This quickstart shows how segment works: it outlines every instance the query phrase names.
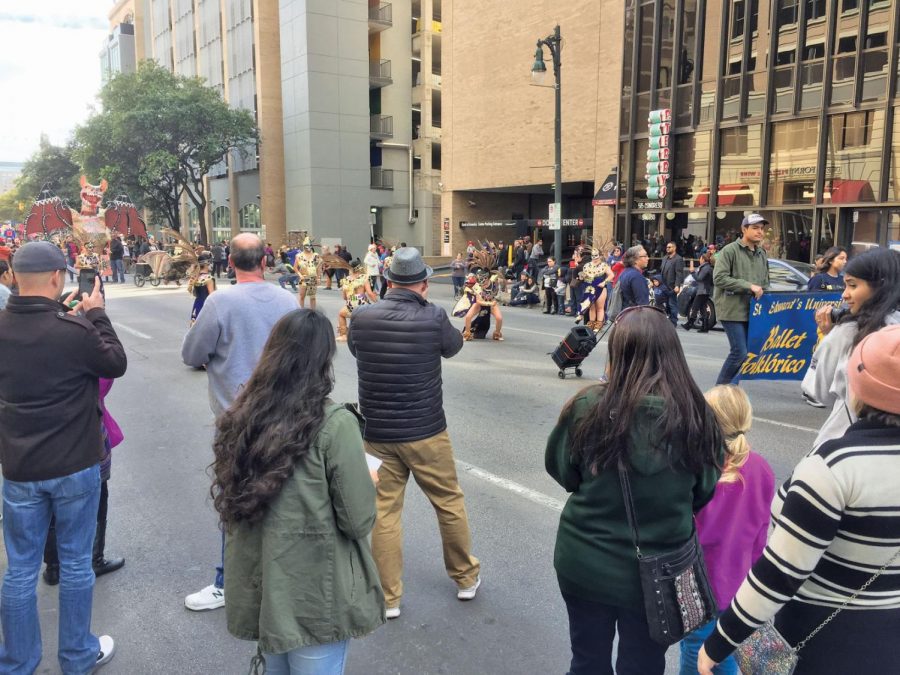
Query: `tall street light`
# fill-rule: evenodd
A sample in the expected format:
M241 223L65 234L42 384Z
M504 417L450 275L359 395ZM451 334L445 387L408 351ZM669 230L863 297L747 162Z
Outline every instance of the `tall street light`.
M559 228L554 231L554 254L557 260L561 262L562 258L562 182L561 159L561 103L560 62L561 42L560 28L557 24L553 34L543 39L538 39L534 63L532 67L532 76L534 83L540 85L544 82L547 70L544 60L544 45L548 48L552 58L555 81L555 172L554 201L558 205Z

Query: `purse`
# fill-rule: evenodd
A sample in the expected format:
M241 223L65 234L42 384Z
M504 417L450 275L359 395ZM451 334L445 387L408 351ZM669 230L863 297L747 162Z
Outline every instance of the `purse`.
M894 562L900 557L900 549L887 562L855 592L825 619L805 638L795 646L791 646L775 627L771 620L761 626L746 640L738 646L735 652L735 658L743 675L792 675L799 661L799 651L820 631L865 590Z
M681 640L684 636L711 621L718 613L717 603L712 590L695 527L689 540L675 550L651 556L641 553L636 514L627 470L620 459L618 466L619 477L625 505L626 514L636 552L645 610L650 636L657 643L668 646Z

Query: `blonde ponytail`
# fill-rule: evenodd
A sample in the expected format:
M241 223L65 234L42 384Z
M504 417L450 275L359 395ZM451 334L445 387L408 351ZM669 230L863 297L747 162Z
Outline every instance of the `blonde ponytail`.
M746 393L738 387L731 385L719 385L706 392L705 397L715 415L725 437L726 449L725 463L720 482L731 483L741 480L740 469L747 461L750 451L749 443L746 438L752 423L752 408Z

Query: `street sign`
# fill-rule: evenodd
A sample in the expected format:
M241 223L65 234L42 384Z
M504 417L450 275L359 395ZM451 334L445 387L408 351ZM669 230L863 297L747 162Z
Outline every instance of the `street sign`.
M551 203L549 206L549 216L548 218L550 230L557 230L561 229L561 203Z

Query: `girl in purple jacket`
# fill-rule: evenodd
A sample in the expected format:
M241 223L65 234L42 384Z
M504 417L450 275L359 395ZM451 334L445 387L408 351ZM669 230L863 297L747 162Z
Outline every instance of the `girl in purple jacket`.
M752 424L752 408L746 394L738 386L723 385L712 388L704 395L716 416L726 441L725 465L713 498L696 516L697 531L713 589L720 611L726 610L752 565L762 553L766 544L772 503L775 490L773 471L765 459L751 451L746 436ZM716 619L683 638L681 642L681 675L696 675L698 652L705 639L716 627ZM713 670L718 675L739 675L739 669L732 656Z

